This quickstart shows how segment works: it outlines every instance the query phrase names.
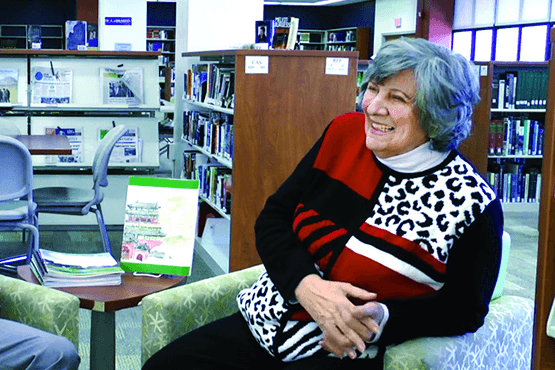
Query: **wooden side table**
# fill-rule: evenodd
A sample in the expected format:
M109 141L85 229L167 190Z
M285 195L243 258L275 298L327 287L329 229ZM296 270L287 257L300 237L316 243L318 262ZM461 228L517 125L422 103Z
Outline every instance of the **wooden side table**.
M72 149L66 135L17 135L15 138L22 142L29 150L31 155L55 155L59 154L66 155L72 155Z
M128 272L122 275L122 284L118 286L55 288L77 296L80 300L80 307L91 310L90 369L115 370L116 346L115 311L126 308L136 307L145 295L153 293L185 283L187 276L164 276L157 278L146 276L136 276ZM24 265L17 268L18 276L27 282L39 284L28 265Z

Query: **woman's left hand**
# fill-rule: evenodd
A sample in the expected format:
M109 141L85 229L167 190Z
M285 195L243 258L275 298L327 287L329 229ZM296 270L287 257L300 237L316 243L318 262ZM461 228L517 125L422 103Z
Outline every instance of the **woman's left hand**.
M356 287L348 283L327 281L316 275L309 275L302 280L295 292L298 301L318 324L324 333L324 338L321 344L328 351L333 353L342 358L346 356L356 359L356 350L364 351L366 347L365 342L371 338L373 334L378 334L379 326L372 320L371 316L363 310L366 305L356 306L348 298L355 298L367 301L374 299L377 295Z

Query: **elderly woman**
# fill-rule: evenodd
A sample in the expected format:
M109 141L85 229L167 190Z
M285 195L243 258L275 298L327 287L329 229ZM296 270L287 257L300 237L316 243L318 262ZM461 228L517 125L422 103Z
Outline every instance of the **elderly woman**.
M256 223L256 246L267 270L252 287L242 291L237 298L240 313L208 325L177 340L154 356L144 368L172 368L166 364L187 362L193 368L259 369L263 367L287 369L382 369L384 346L423 336L453 336L475 331L483 324L499 271L503 220L500 202L485 180L455 148L470 134L472 108L479 100L478 79L468 61L443 47L421 39L398 39L384 44L367 71L361 104L363 113L346 114L335 119L285 182L268 200Z

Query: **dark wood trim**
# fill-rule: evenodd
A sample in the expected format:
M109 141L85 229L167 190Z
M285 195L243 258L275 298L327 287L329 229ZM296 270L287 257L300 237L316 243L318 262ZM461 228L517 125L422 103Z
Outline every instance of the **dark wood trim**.
M555 201L554 197L555 181L555 84L551 83L548 86L547 109L545 123L545 129L544 152L542 170L542 183L539 222L539 246L537 268L536 293L536 303L532 360L532 369L541 370L555 369L555 339L547 336L546 329L547 321L555 295L555 278L554 274L555 258ZM549 62L549 81L555 80L555 42L555 28L551 28L551 53L552 57Z
M36 50L30 49L0 49L0 56L19 56L17 55L26 56L65 56L88 57L103 57L126 58L134 58L157 57L161 55L161 51L155 52L133 52L111 51L107 51L89 50L85 51L69 50L45 49Z
M486 67L488 71L486 75L480 77L480 101L475 107L472 118L472 130L470 136L459 145L459 150L478 170L482 175L486 176L487 172L488 153L489 139L489 128L491 105L491 87L493 76L493 63L485 63L477 64L479 68Z
M416 37L425 39L444 46L451 49L452 32L452 28L454 16L454 0L444 0L440 1L428 0L417 0L416 28Z

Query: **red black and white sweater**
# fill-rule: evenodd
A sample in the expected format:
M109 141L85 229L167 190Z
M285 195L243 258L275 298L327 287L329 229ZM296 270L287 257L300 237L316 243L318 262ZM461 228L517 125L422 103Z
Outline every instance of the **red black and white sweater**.
M255 225L257 248L267 271L254 286L240 293L237 302L256 339L273 355L289 361L322 352L317 343L322 334L315 323L307 324L299 305L288 303L295 300L294 290L306 275L318 273L331 280L348 282L377 294L377 300L387 306L389 319L377 343L383 345L402 342L411 338L429 336L451 336L476 331L483 323L496 282L500 265L503 222L501 204L486 181L460 153L452 151L441 164L420 172L406 173L397 172L379 162L365 145L364 116L358 112L336 118L282 186L269 198Z

